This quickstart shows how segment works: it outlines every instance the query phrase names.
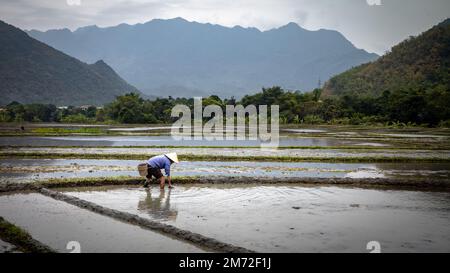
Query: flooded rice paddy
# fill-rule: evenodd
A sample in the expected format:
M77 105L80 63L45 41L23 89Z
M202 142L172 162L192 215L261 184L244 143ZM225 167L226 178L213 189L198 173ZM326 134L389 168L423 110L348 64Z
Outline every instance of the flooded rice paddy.
M450 193L402 191L389 191L354 189L346 189L335 187L271 186L238 186L230 185L192 186L178 186L172 190L161 191L155 187L148 190L132 187L123 188L109 187L64 190L64 193L104 206L166 223L253 250L265 252L366 252L366 243L374 240L380 242L383 252L450 252Z
M217 140L213 141L201 140L175 140L170 136L70 136L48 137L28 136L14 137L0 137L0 146L50 146L54 147L73 146L87 147L106 146L116 147L119 146L204 146L237 147L260 146L262 142L255 140ZM297 146L310 147L322 146L326 147L343 146L364 146L387 147L392 146L382 140L372 139L349 139L327 138L323 137L317 138L289 137L281 137L279 145L283 147Z
M172 170L176 176L222 176L245 177L298 177L327 178L419 178L450 179L450 163L336 163L302 162L291 163L273 162L251 162L233 161L229 162L201 161L183 161L173 166ZM119 176L136 176L136 166L143 161L133 160L110 160L88 159L0 159L0 181L4 180L22 182L52 178L110 177Z
M10 222L28 231L32 237L59 252L70 252L67 248L68 242L75 241L80 243L82 252L200 252L204 251L194 246L157 233L79 208L75 206L35 193L23 194L0 195L0 215Z
M222 140L212 141L187 140L181 141L174 141L170 134L171 126L165 125L135 126L89 125L75 124L24 124L24 131L21 125L3 124L0 128L0 146L50 146L54 147L69 146L80 146L84 147L101 146L217 146L225 147L234 146L240 147L261 145L260 141L226 141ZM342 126L288 127L280 129L280 146L320 146L324 147L337 146L344 146L393 147L406 146L419 143L432 144L441 144L450 142L450 130L446 129L414 128L396 129ZM82 128L98 130L92 136L87 133L77 136ZM42 132L53 133L55 136L45 136L35 132ZM64 135L58 135L59 129L64 129ZM71 130L75 133L70 134Z
M175 189L160 191L156 184L147 190L136 186L75 188L59 189L64 193L105 207L125 212L259 252L367 252L366 246L369 241L379 241L383 252L450 252L450 191L427 191L366 189L329 186L309 186L293 184L255 185L250 178L306 178L363 180L372 178L413 180L419 183L431 180L446 183L450 182L450 131L442 129L377 130L322 127L281 129L280 149L259 149L260 141L175 141L167 134L169 126L91 126L108 133L101 135L42 136L38 135L17 136L21 133L13 128L2 127L0 139L0 183L33 183L55 178L137 177L136 166L151 155L177 152L183 162L172 167L173 176L189 176L230 179L236 182L245 181L250 184L229 184L175 185ZM184 241L97 213L36 193L18 192L0 195L0 216L30 233L33 238L61 252L68 252L67 245L68 241L80 241L83 252L201 252L205 250ZM11 243L0 240L0 252L18 251ZM80 125L55 126L62 128L89 127ZM30 132L38 125L27 125L26 132ZM44 124L42 128L51 128L52 124ZM209 160L213 155L220 158ZM404 157L406 161L395 161Z

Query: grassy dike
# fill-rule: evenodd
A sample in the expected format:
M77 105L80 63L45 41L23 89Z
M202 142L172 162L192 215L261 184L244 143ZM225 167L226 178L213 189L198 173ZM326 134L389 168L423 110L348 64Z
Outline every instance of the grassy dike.
M210 155L179 155L180 160L185 161L243 161L266 162L316 162L339 163L423 163L450 163L450 158L432 157L434 158L424 157L406 157L402 156L394 157L385 156L343 157L303 157L281 156L232 156ZM92 154L70 153L57 153L35 152L2 152L0 156L1 159L21 158L34 159L104 159L127 160L146 160L150 157L157 155L158 154Z
M348 178L310 178L288 177L277 177L273 178L267 177L239 177L175 176L172 179L174 186L181 185L241 185L245 186L252 185L293 185L309 187L325 186L351 187L373 189L415 190L430 191L450 191L450 180L432 179L384 178L358 179ZM7 193L29 191L35 192L43 188L63 190L65 188L86 188L108 186L142 186L144 179L141 177L118 176L116 177L99 177L77 178L58 178L50 179L38 182L26 183L18 183L0 184L0 192ZM153 181L154 185L158 185L158 181Z
M83 146L35 146L29 145L27 146L4 146L0 147L0 150L17 149L30 148L49 149L53 148L64 149L87 148L98 149L106 149L110 148L119 149L181 149L242 149L261 149L261 146L182 146L184 145L176 146L171 145L137 146ZM435 150L439 151L441 150L450 149L450 146L438 145L430 145L422 144L424 145L402 146L393 147L389 146L281 146L276 148L279 150L291 150L295 149L302 150L386 150L390 151L401 150Z

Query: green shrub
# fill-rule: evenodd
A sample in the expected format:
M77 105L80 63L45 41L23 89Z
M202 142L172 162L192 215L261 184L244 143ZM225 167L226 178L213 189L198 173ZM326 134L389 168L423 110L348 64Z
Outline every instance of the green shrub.
M306 124L310 124L312 125L324 123L324 121L320 116L316 115L308 115L304 117L303 122Z
M95 119L93 118L89 118L84 115L80 113L80 114L66 116L62 118L61 117L61 122L66 123L95 123Z

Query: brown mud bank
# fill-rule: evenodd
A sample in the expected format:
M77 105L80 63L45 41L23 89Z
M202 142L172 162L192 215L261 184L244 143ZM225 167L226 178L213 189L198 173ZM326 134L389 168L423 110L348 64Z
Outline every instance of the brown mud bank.
M328 186L351 187L363 188L386 189L416 190L431 191L450 191L450 180L444 179L385 178L327 178L273 177L235 177L229 176L223 177L211 176L209 177L173 177L173 183L182 185L191 184L226 184L249 185L271 185L284 184L308 186ZM143 178L137 177L94 177L96 178L66 179L50 179L42 182L16 183L8 182L0 183L0 192L36 191L42 188L88 187L94 186L127 185L141 185L143 182Z
M404 189L419 190L433 190L450 191L450 180L436 179L413 179L373 178L365 179L351 178L314 178L282 177L215 177L173 177L173 184L229 184L248 185L254 184L269 185L284 184L312 186L343 186L367 188ZM66 187L93 186L112 185L138 185L143 183L143 179L134 177L124 178L113 178L106 178L84 179L79 180L75 179L60 180L56 179L37 184L34 186L51 188ZM16 184L8 184L14 188ZM0 184L0 192L3 190Z
M5 183L0 183L0 194L3 193L23 192L36 191L40 189L41 187L42 186L34 183L21 183L3 182Z
M173 152L177 152L181 161L258 161L281 162L368 162L374 163L393 162L450 162L450 150L441 149L439 150L424 150L420 149L406 150L391 150L337 149L317 150L319 149L276 149L234 148L129 148L90 148L86 147L72 148L28 148L19 147L15 148L0 148L0 158L15 158L78 159L97 159L146 160L151 156Z

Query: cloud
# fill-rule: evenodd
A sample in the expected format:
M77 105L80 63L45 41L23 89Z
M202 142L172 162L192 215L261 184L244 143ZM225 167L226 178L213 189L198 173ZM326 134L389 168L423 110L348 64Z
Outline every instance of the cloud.
M382 5L382 1L380 0L366 0L368 5L371 6L378 6Z
M73 30L86 25L97 25L101 27L111 26L126 23L130 24L143 23L156 18L164 19L182 17L188 20L197 22L219 24L231 27L237 25L245 27L256 27L263 30L279 27L290 22L295 22L305 28L312 30L323 28L336 30L342 33L356 46L372 52L382 53L390 47L411 35L416 35L448 17L450 13L450 0L444 0L280 0L242 0L236 1L220 0L90 0L0 0L0 19L24 29L37 29L42 30L58 28L68 28Z
M72 6L80 6L81 4L81 0L66 0L67 5Z

